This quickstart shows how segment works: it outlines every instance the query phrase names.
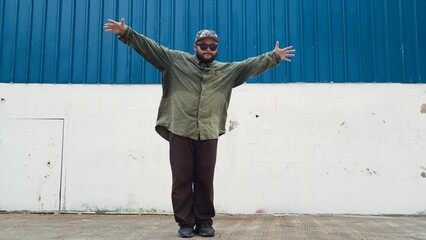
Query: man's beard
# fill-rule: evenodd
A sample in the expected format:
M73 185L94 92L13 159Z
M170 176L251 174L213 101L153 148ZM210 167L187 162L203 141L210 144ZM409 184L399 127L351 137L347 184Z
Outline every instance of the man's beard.
M212 54L212 53L209 55L213 56L209 59L205 59L203 55L198 55L200 54L196 53L196 56L199 61L203 63L208 63L206 64L210 63L215 60L215 59L217 55Z

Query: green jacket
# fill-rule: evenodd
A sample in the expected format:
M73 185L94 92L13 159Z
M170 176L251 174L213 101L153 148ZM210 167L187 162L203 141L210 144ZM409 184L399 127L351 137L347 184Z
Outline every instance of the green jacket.
M152 40L128 27L119 37L122 42L133 48L147 61L162 72L162 86L163 92L158 112L157 122L155 129L167 141L169 130L174 134L197 140L216 139L226 132L225 127L227 115L232 89L242 84L250 77L254 77L279 64L280 56L272 51L256 57L249 58L243 61L226 63L214 61L208 65L199 62L196 56L182 51L168 49Z

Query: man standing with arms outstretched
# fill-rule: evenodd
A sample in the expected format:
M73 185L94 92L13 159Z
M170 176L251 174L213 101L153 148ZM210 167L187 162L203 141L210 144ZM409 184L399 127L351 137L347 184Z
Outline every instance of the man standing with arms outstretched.
M212 218L216 215L213 203L213 182L218 140L219 136L225 133L225 126L228 106L233 88L243 84L248 78L256 76L278 65L281 60L289 61L294 55L295 50L290 46L280 50L278 41L274 50L259 56L250 58L240 62L221 63L215 60L218 50L219 38L213 30L201 30L196 35L193 47L195 54L169 49L138 33L126 25L124 19L119 22L109 19L104 26L105 31L115 33L122 42L133 48L147 61L162 72L162 86L163 92L158 112L157 122L155 128L161 137L169 141L170 151L170 161L172 172L172 202L175 220L179 225L179 236L185 238L193 237L194 233L204 237L213 237L215 233Z

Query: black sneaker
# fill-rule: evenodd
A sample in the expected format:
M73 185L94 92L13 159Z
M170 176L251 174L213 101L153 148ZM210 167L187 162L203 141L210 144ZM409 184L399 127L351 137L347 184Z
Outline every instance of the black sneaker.
M215 231L211 224L207 223L203 223L201 224L197 224L194 231L197 234L203 237L214 237L215 235Z
M194 235L193 228L184 226L185 227L180 227L179 232L178 230L179 237L184 238L192 238Z

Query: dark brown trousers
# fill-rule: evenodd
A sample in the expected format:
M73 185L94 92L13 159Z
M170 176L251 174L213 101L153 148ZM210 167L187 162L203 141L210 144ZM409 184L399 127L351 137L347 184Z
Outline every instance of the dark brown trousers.
M213 203L213 181L217 150L217 139L207 140L195 140L169 133L170 155L170 159L173 183L172 188L172 203L176 222L181 226L187 226L192 227L196 224L205 223L212 223L212 219L215 215L215 211Z

